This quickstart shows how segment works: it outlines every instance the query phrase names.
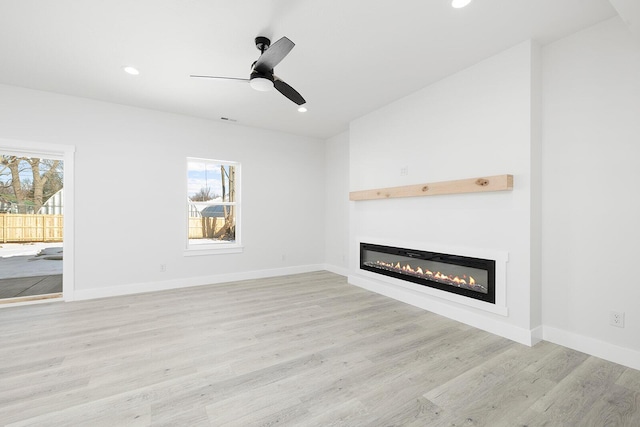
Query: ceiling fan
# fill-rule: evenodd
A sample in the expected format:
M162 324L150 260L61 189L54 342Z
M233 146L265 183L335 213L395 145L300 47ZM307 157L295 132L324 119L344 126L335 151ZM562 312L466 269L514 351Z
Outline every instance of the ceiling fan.
M255 43L257 48L261 53L260 57L252 64L249 79L240 78L200 75L192 75L189 77L231 80L237 80L249 82L252 88L259 91L267 91L274 88L290 100L298 105L306 104L305 99L293 88L278 77L273 74L273 69L293 48L296 45L286 37L281 38L272 44L268 38L260 36L255 38Z

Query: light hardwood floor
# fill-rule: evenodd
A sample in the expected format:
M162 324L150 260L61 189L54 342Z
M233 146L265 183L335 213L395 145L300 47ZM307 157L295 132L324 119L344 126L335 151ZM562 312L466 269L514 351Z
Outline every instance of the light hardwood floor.
M104 426L136 425L194 426L221 425L244 426L260 425L331 426L640 426L640 372L549 343L530 348L347 284L343 277L327 272L306 274L72 303L53 303L0 309L0 424L15 426Z

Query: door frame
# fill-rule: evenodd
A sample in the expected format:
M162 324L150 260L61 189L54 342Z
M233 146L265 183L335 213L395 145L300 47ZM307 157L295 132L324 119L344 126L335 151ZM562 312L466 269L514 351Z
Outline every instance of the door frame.
M22 140L0 138L0 152L20 156L47 158L64 161L64 174L63 179L64 197L63 201L64 211L63 225L64 229L63 245L64 249L62 299L66 301L73 301L75 288L74 275L74 241L74 214L75 210L74 201L74 166L75 146ZM57 299L50 299L47 301L54 301Z

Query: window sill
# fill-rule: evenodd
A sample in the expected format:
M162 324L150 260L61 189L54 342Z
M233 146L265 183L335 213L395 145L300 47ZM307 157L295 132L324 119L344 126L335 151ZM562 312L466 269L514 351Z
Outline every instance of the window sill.
M184 251L183 255L188 257L191 256L196 256L213 255L224 254L243 253L243 246L229 246L219 247L207 246L205 247L199 247L187 249Z

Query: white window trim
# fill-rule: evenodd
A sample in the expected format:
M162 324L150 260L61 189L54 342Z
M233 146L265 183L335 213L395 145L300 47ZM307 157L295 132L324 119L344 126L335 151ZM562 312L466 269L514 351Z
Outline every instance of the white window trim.
M197 244L189 244L189 216L188 209L185 209L185 245L184 256L198 256L224 254L242 253L244 248L241 243L241 236L242 232L241 221L241 182L242 178L241 163L236 161L230 161L214 159L194 157L187 157L185 164L186 168L184 176L188 176L188 163L191 161L203 161L213 163L228 165L232 165L236 168L235 187L236 200L234 203L226 202L215 203L218 205L235 205L236 210L236 230L235 241L231 243L223 242L216 242ZM188 181L186 187L186 200L188 200Z

